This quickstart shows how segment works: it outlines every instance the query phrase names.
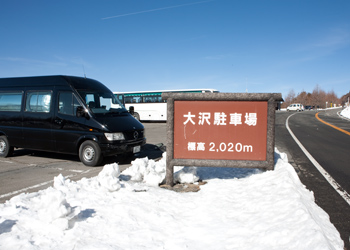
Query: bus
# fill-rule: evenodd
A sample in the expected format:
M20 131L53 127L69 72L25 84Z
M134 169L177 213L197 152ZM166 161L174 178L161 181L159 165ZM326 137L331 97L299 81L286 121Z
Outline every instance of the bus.
M166 101L161 98L162 93L215 93L220 92L214 89L181 89L179 90L170 90L148 91L122 92L114 92L115 96L124 104L126 109L130 110L132 106L134 110L133 114L136 119L140 121L167 121L167 105Z

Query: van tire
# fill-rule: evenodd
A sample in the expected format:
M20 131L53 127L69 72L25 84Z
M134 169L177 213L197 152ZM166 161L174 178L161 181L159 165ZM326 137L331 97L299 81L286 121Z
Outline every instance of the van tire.
M96 166L100 164L102 162L103 158L102 153L101 155L101 150L99 146L96 142L89 140L88 141L84 141L81 145L79 149L79 157L82 163L87 166Z
M0 157L2 157L4 158L12 155L14 148L15 147L10 146L10 145L6 136L2 135L1 137L0 135Z

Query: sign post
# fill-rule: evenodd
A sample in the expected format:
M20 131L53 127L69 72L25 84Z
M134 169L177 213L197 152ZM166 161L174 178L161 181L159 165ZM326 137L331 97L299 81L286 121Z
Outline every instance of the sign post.
M274 131L276 102L283 101L281 94L273 93L252 94L248 93L163 93L162 98L167 101L167 155L166 184L173 187L173 176L174 166L222 167L259 168L270 170L274 169Z

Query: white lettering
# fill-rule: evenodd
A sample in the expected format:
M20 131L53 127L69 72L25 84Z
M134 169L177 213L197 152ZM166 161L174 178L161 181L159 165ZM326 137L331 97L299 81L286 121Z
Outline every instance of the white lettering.
M205 143L204 142L201 142L197 143L197 151L205 151Z
M184 122L184 126L185 125L190 121L194 126L195 124L195 122L191 119L195 117L195 115L192 115L191 112L188 112L188 114L183 116L184 117L188 119Z
M225 113L221 112L222 113L218 112L215 112L214 115L214 125L226 125L226 119L227 115Z
M242 153L240 152L247 153L252 153L253 151L253 146L251 145L245 145L241 143L236 143L236 144L231 142L227 143L223 142L217 144L218 148L214 142L210 142L209 145L209 149L207 149L211 152L231 152ZM188 151L204 151L206 150L204 142L189 142L188 145Z
M196 151L196 143L194 142L188 142L188 151Z
M204 124L205 121L208 125L210 125L210 121L209 120L211 116L212 115L208 112L200 112L199 115L199 123L197 124L202 125Z
M245 123L250 126L256 126L257 124L257 113L246 113L245 118Z
M230 123L228 124L232 124L236 126L242 124L241 118L242 116L242 114L236 113L231 113L230 116Z

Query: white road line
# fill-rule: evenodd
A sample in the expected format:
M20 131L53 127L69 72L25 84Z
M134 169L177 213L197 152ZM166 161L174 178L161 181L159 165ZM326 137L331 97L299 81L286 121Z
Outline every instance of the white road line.
M67 171L78 173L84 173L87 171L81 170L77 170L71 169L73 170L69 170Z
M0 160L0 162L8 163L13 164L14 162L4 160Z
M16 195L20 193L26 192L27 191L31 189L38 188L42 186L44 186L53 182L55 180L52 180L38 184L25 188L24 188L20 190L14 191L6 194L0 195L0 199L3 198ZM64 177L66 178L70 178L75 176L78 174L74 174L70 175ZM90 170L87 170L80 173L81 174L82 174L90 172Z
M297 138L291 130L288 123L290 117L296 114L296 113L289 116L286 121L286 127L292 137L304 153L318 170L330 184L340 195L350 206L350 195L339 185L323 167L319 164L305 148Z
M45 182L35 185L19 190L11 192L6 194L0 195L0 198L3 198L19 194L20 193L26 192L27 191L31 189L37 188L51 183L54 181L52 180L50 181Z

